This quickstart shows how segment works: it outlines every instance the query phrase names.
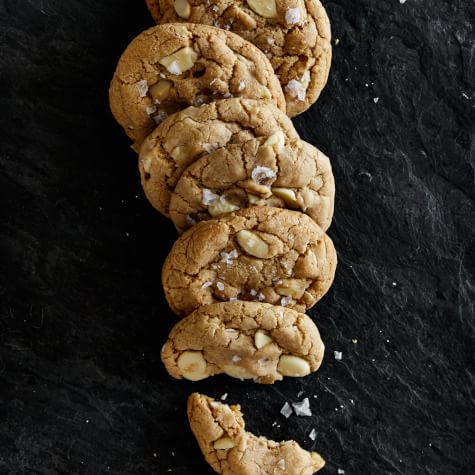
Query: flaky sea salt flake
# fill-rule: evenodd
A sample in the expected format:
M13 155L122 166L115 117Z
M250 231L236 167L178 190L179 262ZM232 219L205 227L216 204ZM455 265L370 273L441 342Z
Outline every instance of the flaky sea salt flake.
M221 262L222 262L228 265L233 265L233 259L236 259L238 256L239 255L237 250L235 249L232 250L232 251L228 253L226 252L221 252Z
M286 418L289 418L292 413L292 409L288 402L285 402L285 403L281 409L280 413Z
M309 438L313 441L315 441L317 433L316 432L315 428L313 428L309 434Z
M203 188L202 193L202 204L206 206L213 204L215 201L219 199L219 196L210 190L206 188Z
M297 6L296 8L292 8L287 10L285 16L285 20L288 25L294 25L299 23L301 19L301 14L300 10Z
M281 306L285 307L289 305L292 301L292 297L288 296L284 296L286 297L282 297L280 302Z
M253 170L251 174L251 179L257 183L261 183L263 180L267 179L271 179L276 177L276 173L274 171L267 167L261 166L256 166Z
M139 80L135 85L138 91L139 95L139 97L145 97L147 94L149 89L148 84L146 80Z
M170 73L175 75L179 75L183 72L182 71L177 62L178 61L173 61L167 68Z
M159 111L153 118L154 122L158 125L165 120L168 116L168 114L164 111Z
M292 404L294 410L297 416L303 416L307 417L312 416L312 412L310 408L310 403L308 398L304 398L301 402L293 403Z
M334 356L335 360L342 360L342 352L338 351L334 351Z

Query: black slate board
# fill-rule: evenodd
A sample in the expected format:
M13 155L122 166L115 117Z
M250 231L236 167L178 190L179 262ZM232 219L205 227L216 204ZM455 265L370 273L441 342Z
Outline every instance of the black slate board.
M216 396L228 393L228 401L241 403L250 430L275 439L296 438L305 448L318 450L329 461L322 474L335 474L340 467L347 474L474 474L474 366L473 362L475 259L474 153L475 9L473 0L327 0L336 45L330 81L318 104L294 122L303 136L331 156L337 185L336 215L330 233L338 249L340 262L334 287L311 314L319 324L328 352L320 373L305 379L288 381L265 387L219 377L200 383L177 382L166 375L159 358L160 347L175 320L164 301L160 283L160 267L176 236L173 227L147 204L140 187L135 155L108 111L107 87L118 57L130 40L152 23L141 0L0 0L0 184L2 217L0 224L0 474L211 474L188 428L185 411L186 396L195 389ZM285 420L278 412L286 401L294 402L308 395L314 416ZM313 427L318 433L314 443L307 436ZM334 350L343 352L342 362L333 358Z

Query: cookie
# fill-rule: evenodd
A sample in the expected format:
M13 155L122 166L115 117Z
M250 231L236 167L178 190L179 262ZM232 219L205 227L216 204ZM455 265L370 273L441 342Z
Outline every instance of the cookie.
M241 144L232 144L204 156L188 167L180 178L171 196L169 214L178 231L182 232L197 222L213 218L241 208L256 206L269 206L293 209L305 212L325 231L329 228L333 214L335 189L332 171L329 159L313 146L303 141L298 141L285 146L285 135L278 129L271 136L266 137L256 137Z
M272 102L284 111L286 106L284 96L280 85L266 56L257 48L239 36L229 32L209 26L193 24L167 24L148 29L132 41L121 57L111 83L109 94L111 109L115 118L138 147L141 143L165 117L191 105L200 105L220 98L235 97L247 97Z
M198 108L190 107L174 115L161 124L145 141L140 151L139 160L143 188L151 204L164 215L170 216L180 231L201 220L216 216L222 213L251 205L268 205L299 209L307 213L325 230L330 224L333 213L334 199L334 181L329 160L318 150L300 139L290 119L273 105L250 99L225 99Z
M216 401L212 398L198 393L194 393L189 396L187 410L190 427L196 438L202 452L206 460L217 473L224 475L254 475L258 474L287 475L311 475L322 468L326 463L318 453L305 451L296 441L288 441L276 442L245 431L245 425L239 404L230 406Z
M317 328L309 317L288 308L255 302L236 302L217 303L201 307L175 325L162 349L161 358L169 374L175 378L195 381L223 373L238 379L253 379L258 383L270 384L283 379L284 376L297 377L306 376L320 367L324 352L324 346Z
M177 315L184 317L201 306L216 302L237 300L265 302L284 306L303 312L314 305L329 289L334 278L336 266L336 254L332 241L312 219L303 213L270 207L253 207L240 210L212 220L201 222L189 229L176 241L163 266L162 279L165 295L170 306Z
M156 23L162 23L183 21L217 26L235 32L264 51L270 60L284 90L287 103L287 113L291 116L298 115L310 107L318 98L328 79L332 53L330 23L325 10L319 0L161 0L146 0Z

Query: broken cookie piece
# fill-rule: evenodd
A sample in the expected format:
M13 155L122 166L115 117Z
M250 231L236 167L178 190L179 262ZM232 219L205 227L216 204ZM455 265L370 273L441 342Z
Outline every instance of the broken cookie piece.
M169 23L148 29L132 41L121 57L110 86L109 96L112 113L128 135L135 143L133 148L138 149L143 141L159 123L172 114L189 106L199 106L219 99L233 97L245 97L271 102L284 111L286 107L283 91L268 59L259 49L233 33L206 25ZM182 16L186 16L187 8L185 2L176 2Z
M223 373L239 379L253 379L258 383L270 384L281 379L285 376L296 377L306 376L320 367L324 352L324 346L317 328L309 317L288 308L255 302L237 302L217 303L201 307L179 322L172 330L161 352L162 361L171 376L195 381Z
M325 465L325 461L318 453L305 451L296 441L275 442L245 431L245 425L239 405L228 406L202 394L194 393L189 396L187 411L191 429L194 434L206 460L217 473L224 475L254 475L258 474L275 475L311 475L318 471Z
M328 291L334 278L337 258L332 241L312 219L303 213L278 208L264 207L252 207L233 212L215 219L198 223L187 231L176 241L163 266L162 279L165 295L170 306L177 315L184 317L201 306L217 302L238 300L270 303L304 312L311 307Z

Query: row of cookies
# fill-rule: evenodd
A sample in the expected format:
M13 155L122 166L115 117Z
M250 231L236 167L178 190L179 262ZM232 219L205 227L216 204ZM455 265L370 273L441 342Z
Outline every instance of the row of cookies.
M303 312L315 304L329 288L335 272L336 254L330 239L325 234L333 213L334 185L329 160L315 148L301 140L284 112L294 115L309 106L321 89L315 82L322 70L315 64L330 57L321 52L298 79L284 75L292 55L284 48L267 56L282 59L281 69L275 61L271 65L262 52L234 34L208 26L187 24L166 24L148 30L133 41L122 56L111 84L110 95L112 111L140 152L139 160L143 186L152 205L174 222L181 236L167 258L162 275L167 300L174 311L183 318L172 331L162 351L162 359L171 376L196 380L222 373L241 379L253 378L256 382L271 383L285 376L304 376L319 368L324 348L316 326ZM266 3L263 11L260 2L232 2L220 11L224 4L212 5L211 10L229 23L220 25L236 31L246 6L259 15L264 11L272 13L256 28L269 35L268 44L273 46L279 32L294 41L300 26L281 28L278 19L283 10L305 11L287 1ZM236 473L231 468L223 468L223 461L229 461L239 438L235 432L233 440L215 441L214 452L205 452L208 462L220 473ZM173 10L179 17L197 21L205 15L204 1L173 1ZM274 470L286 463L278 444L265 441L273 446L251 456L255 465L258 456ZM289 460L302 458L302 463L312 461L308 474L322 467L322 459L290 444ZM168 2L150 2L151 11L159 22L164 20ZM190 413L190 423L202 449L203 433L195 429L196 414ZM302 56L288 70L300 71ZM280 85L273 68L285 86L287 105ZM216 404L207 399L208 408L216 408ZM257 36L248 38L258 45ZM220 460L217 469L212 458Z

